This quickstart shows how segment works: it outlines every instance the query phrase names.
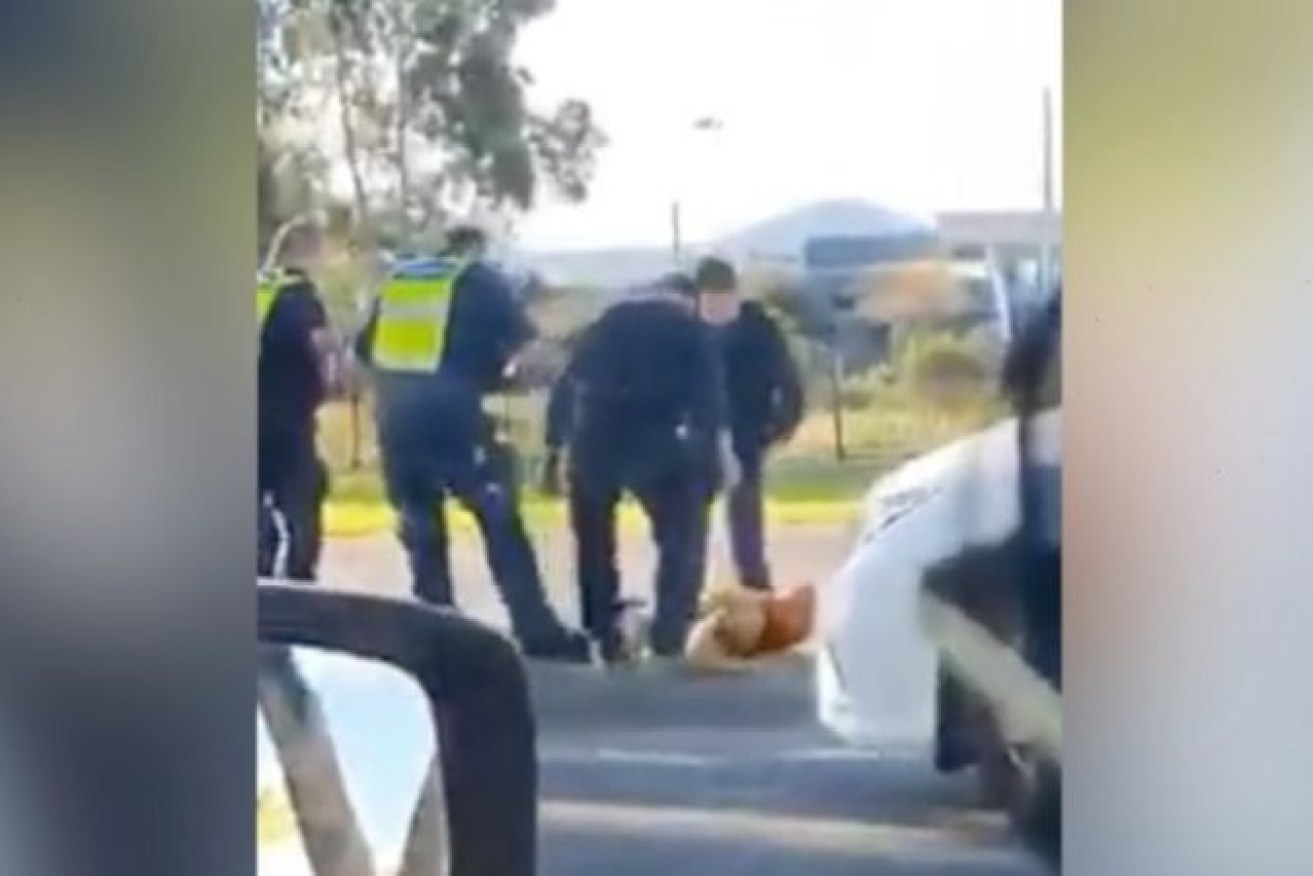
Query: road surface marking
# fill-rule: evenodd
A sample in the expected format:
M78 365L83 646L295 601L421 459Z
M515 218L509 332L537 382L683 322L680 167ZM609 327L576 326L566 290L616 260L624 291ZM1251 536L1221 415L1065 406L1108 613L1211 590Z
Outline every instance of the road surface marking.
M547 800L540 805L540 817L545 828L601 832L611 836L624 835L679 840L732 840L820 855L880 856L894 858L931 860L944 864L953 861L981 866L1014 864L1017 854L1005 847L993 848L983 845L976 831L884 824L844 819L793 816L738 810L695 808L602 802L586 802Z

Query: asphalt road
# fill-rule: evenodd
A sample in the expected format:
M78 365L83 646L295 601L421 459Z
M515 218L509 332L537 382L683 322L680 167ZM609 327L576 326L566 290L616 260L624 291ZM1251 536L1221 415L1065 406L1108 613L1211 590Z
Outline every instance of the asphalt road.
M919 756L877 757L844 748L815 724L808 661L800 655L740 676L698 677L678 668L651 666L605 672L590 668L537 665L531 669L539 725L542 768L542 868L544 876L699 876L801 876L1032 876L1041 872L1008 838L1000 818L973 808L970 783L940 778ZM328 547L324 575L335 584L397 594L404 593L405 561L389 537L334 542ZM773 529L775 559L780 580L823 579L845 554L848 534L829 526ZM465 610L499 626L505 619L487 576L476 539L462 537L454 555L459 600ZM567 618L574 618L569 534L562 532L537 538L552 598ZM627 591L645 595L653 556L640 532L624 538L623 557ZM724 546L714 546L721 569Z

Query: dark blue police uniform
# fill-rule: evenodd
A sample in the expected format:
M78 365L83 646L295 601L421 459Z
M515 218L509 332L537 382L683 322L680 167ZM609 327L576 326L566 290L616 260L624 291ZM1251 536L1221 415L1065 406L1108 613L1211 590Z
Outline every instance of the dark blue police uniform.
M658 657L682 654L704 580L709 507L719 479L717 441L725 422L723 388L717 348L697 316L658 296L617 302L585 331L549 402L548 452L554 454L568 444L570 517L576 543L578 583L585 626L608 659L619 656L622 644L617 626L621 606L616 537L616 510L623 493L632 493L649 519L658 554L655 584L656 607L651 645Z
M1004 379L1018 422L1019 485L1024 561L1020 602L1025 620L1027 656L1031 664L1060 691L1061 687L1061 633L1062 605L1061 542L1062 473L1060 463L1056 466L1037 448L1039 421L1061 406L1061 330L1062 296L1060 287L1033 321L1024 326L1005 362Z
M431 369L411 370L386 368L379 350L384 304L377 304L357 344L357 355L374 370L377 394L376 417L387 491L400 519L400 538L408 553L416 596L438 605L454 604L447 529L442 509L447 496L455 497L474 515L483 537L489 565L510 617L513 633L529 656L587 658L587 640L567 630L548 603L533 548L517 506L514 484L508 483L482 408L483 396L500 386L508 361L534 333L501 273L478 261L466 264L429 260L435 270L450 278L450 291L441 322L440 354Z
M735 452L742 470L738 484L728 492L726 506L732 552L740 584L753 589L770 589L772 582L765 550L763 479L765 459L771 446L793 434L804 414L804 397L800 376L779 326L759 303L744 301L736 320L715 329L723 358L730 428Z
M257 483L260 502L257 571L260 576L274 575L280 543L283 548L286 577L306 581L315 580L322 542L321 513L328 489L327 471L316 451L316 413L326 393L313 335L328 325L327 313L311 280L301 271L287 270L276 284L260 325L258 369L258 412ZM281 518L286 539L280 539L275 514Z

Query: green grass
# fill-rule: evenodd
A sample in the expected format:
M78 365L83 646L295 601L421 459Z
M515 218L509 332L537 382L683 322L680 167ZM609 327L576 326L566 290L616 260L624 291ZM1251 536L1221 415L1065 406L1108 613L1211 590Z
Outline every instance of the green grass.
M841 526L851 524L859 518L860 506L856 501L783 501L767 498L766 516L772 525L817 526ZM386 504L332 501L326 509L325 531L330 538L345 538L375 535L395 529L394 515ZM526 524L531 531L540 532L555 530L567 524L565 505L561 500L536 499L524 504L522 511ZM638 507L631 502L623 502L620 508L619 521L622 530L644 529L647 523ZM474 522L470 515L458 505L448 507L448 523L455 530L461 532L474 531Z
M891 463L874 459L861 459L844 462L822 459L813 460L793 458L774 462L767 470L766 489L769 496L777 502L817 503L824 502L846 503L860 499L874 477L889 469ZM382 503L386 499L377 467L372 465L356 470L339 468L334 471L331 499L338 502L356 504ZM529 504L545 501L530 488L526 490L525 501ZM529 463L530 472L535 467L532 459Z
M782 460L771 467L767 474L767 515L773 522L809 525L839 525L853 519L859 502L872 479L889 467L875 460L860 460L842 463L831 460L794 459ZM344 537L370 535L392 529L393 518L385 499L377 471L371 467L356 471L337 471L327 516L326 529L331 537ZM565 524L564 502L537 494L531 487L525 491L523 506L526 523L534 530L550 529ZM626 527L642 525L641 515L627 502L621 511L621 524ZM450 522L459 529L469 529L473 522L457 507L453 507Z
M851 408L844 410L843 425L846 460L836 460L833 418L824 397L812 392L813 411L791 442L770 460L766 476L766 490L772 505L849 506L865 493L873 479L913 457L976 430L997 417L998 411L986 402L977 401L949 410L934 408L908 389L873 379L849 381L844 388L844 399ZM352 418L347 404L328 405L320 417L321 448L333 472L332 501L342 507L364 508L386 504L367 410L359 415L360 466L351 466ZM534 481L538 470L543 398L539 395L491 401L489 409L510 421L512 437L522 453L528 480ZM549 514L553 502L535 494L531 486L524 493L528 513L533 514L535 506L543 506Z

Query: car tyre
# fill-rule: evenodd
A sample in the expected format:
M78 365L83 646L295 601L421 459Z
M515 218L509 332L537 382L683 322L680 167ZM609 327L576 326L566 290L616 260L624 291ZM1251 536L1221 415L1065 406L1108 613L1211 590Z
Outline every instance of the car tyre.
M1062 813L1061 768L1048 760L1036 760L1027 752L1017 752L1017 774L1020 779L1008 810L1014 827L1022 842L1053 872L1060 872L1062 849Z
M982 806L989 809L1005 811L1010 810L1018 797L1025 793L1021 787L1023 780L1014 761L1005 749L991 747L988 751L982 752L977 765L976 779L978 796Z

